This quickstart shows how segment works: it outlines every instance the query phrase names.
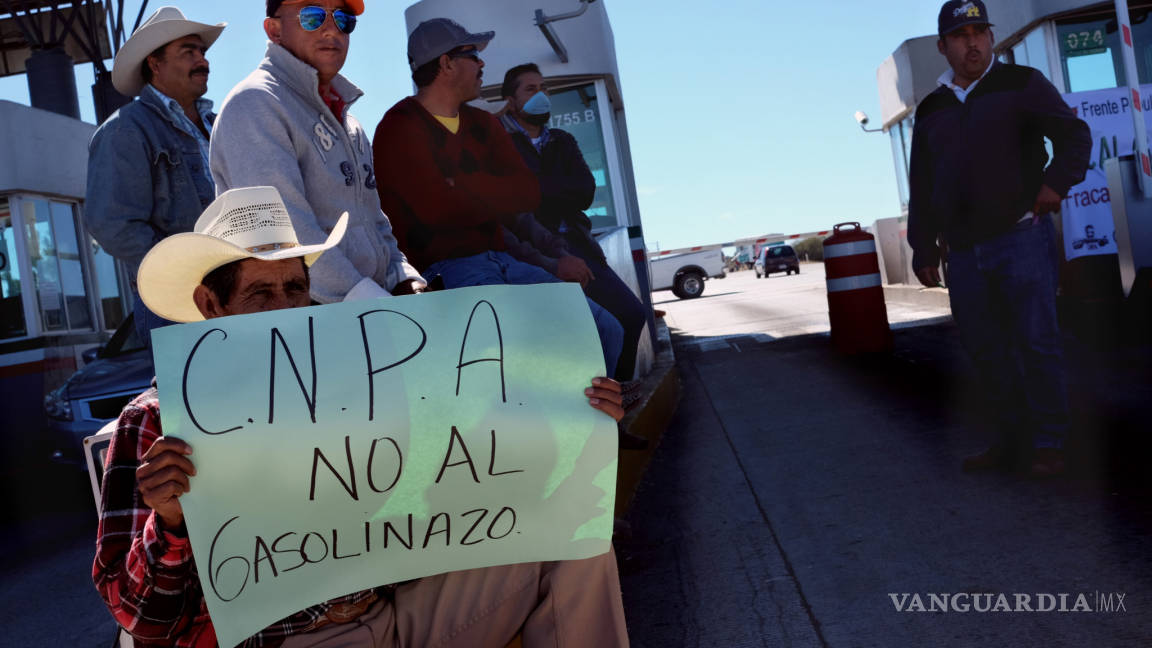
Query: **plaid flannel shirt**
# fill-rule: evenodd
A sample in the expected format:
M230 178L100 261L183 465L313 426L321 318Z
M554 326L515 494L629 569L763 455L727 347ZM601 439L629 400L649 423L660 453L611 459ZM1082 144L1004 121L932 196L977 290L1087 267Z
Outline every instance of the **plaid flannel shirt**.
M215 633L204 599L189 539L164 528L161 520L145 505L137 486L135 472L146 452L162 434L157 392L154 386L133 400L122 412L108 452L102 486L102 504L97 536L97 549L92 576L98 591L118 623L134 637L137 646L175 646L179 648L209 648L217 645ZM269 626L243 643L244 648L279 646L286 637L310 629L333 605L360 602L375 594L375 590L365 590L307 608Z

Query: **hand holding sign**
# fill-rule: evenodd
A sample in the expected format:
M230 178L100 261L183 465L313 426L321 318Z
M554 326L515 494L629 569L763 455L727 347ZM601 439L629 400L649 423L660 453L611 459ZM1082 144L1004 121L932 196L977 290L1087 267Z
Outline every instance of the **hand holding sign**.
M369 587L450 571L501 564L583 558L607 552L612 525L617 443L614 419L623 415L617 383L591 377L604 373L597 337L581 291L573 284L458 289L384 301L345 303L224 318L157 330L155 348L164 432L195 447L195 469L176 445L156 454L155 484L157 505L183 511L209 611L221 645L232 645L277 620L313 604ZM170 496L186 487L171 471L194 473L179 501Z
M192 453L191 446L177 438L162 437L155 442L144 456L143 461L136 471L137 484L144 502L150 508L160 517L167 529L176 529L184 524L183 512L178 497L190 490L189 476L195 475L195 468L187 456Z

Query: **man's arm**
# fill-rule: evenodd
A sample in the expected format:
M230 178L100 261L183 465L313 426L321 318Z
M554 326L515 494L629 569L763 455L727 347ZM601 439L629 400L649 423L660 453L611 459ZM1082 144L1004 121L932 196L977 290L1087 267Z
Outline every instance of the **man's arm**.
M119 624L138 639L170 642L192 626L201 605L190 544L181 526L170 527L146 504L137 483L137 469L159 436L159 415L154 394L151 399L138 399L122 413L109 450L102 486L100 519L97 534L97 549L92 576L98 592Z
M591 206L595 193L595 180L574 137L564 131L553 131L556 145L562 147L559 152L561 159L560 173L541 172L540 179L543 209L554 209L559 208L582 211Z
M151 222L153 206L152 165L147 146L139 129L118 116L97 130L90 142L85 203L83 214L85 226L103 249L116 258L123 259L131 266L137 265L147 252L161 237Z
M403 203L423 224L441 226L472 226L495 221L514 213L534 210L539 198L537 192L531 200L520 200L527 208L501 209L502 201L485 200L472 189L466 189L459 175L449 177L437 162L427 124L411 110L421 110L420 106L400 105L387 112L374 133L373 152L381 204L387 213L390 204Z
M542 268L564 281L580 283L583 288L595 278L591 270L582 259L569 253L564 239L553 234L538 223L533 215L525 213L505 221L503 229L507 252L516 259Z
M1083 181L1088 166L1092 148L1091 133L1089 126L1075 115L1052 84L1038 72L1033 72L1026 88L1029 114L1039 126L1040 132L1053 143L1053 158L1044 173L1044 179L1040 194L1047 199L1039 208L1045 213L1058 209L1059 203L1071 187ZM1049 190L1049 195L1045 196L1045 189Z
M211 170L218 195L235 187L272 186L277 188L288 210L300 243L304 245L320 243L327 239L329 231L322 226L304 193L304 183L289 124L283 119L273 97L261 90L246 90L230 96L223 106L214 126L210 149ZM336 296L337 301L364 278L345 254L343 243L323 253L309 271L314 295Z
M938 242L940 227L931 206L932 182L931 156L922 133L920 116L918 110L915 122L909 165L910 169L909 189L908 242L913 250L912 268L923 285L931 287L941 285L938 269L940 254Z

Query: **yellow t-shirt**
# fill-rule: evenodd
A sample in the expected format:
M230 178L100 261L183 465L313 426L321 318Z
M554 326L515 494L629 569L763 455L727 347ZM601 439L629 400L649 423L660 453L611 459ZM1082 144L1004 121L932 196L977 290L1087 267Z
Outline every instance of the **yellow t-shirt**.
M452 133L454 134L458 133L460 120L459 115L452 117L448 117L437 115L432 115Z

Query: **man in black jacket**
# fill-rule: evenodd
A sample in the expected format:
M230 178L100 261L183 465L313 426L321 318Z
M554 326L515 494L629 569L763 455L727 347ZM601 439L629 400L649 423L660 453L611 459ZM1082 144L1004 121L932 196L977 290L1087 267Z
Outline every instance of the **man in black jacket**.
M1090 128L1067 107L1056 88L1036 69L996 62L993 55L991 26L982 0L948 0L941 9L938 20L938 48L952 67L940 77L940 86L920 103L916 113L911 156L908 240L914 251L913 267L921 284L939 286L942 242L947 248L949 291L954 318L989 400L988 416L1000 439L984 453L964 459L965 470L1006 469L1015 462L1013 435L1020 430L1032 431L1031 475L1041 477L1064 472L1063 442L1069 427L1061 341L1056 319L1057 241L1051 219L1070 187L1083 180L1091 150ZM1044 143L1045 136L1052 142L1053 156L1050 166Z
M638 343L646 318L643 304L607 263L603 252L591 234L591 221L582 211L591 205L595 191L595 182L574 137L566 131L548 127L550 105L539 68L532 62L511 68L505 75L501 94L509 102L501 120L525 162L540 180L541 204L535 213L521 215L513 222L505 223L510 253L520 260L540 266L563 280L580 282L587 296L615 317L624 328L624 342L614 377L621 382L633 379Z

